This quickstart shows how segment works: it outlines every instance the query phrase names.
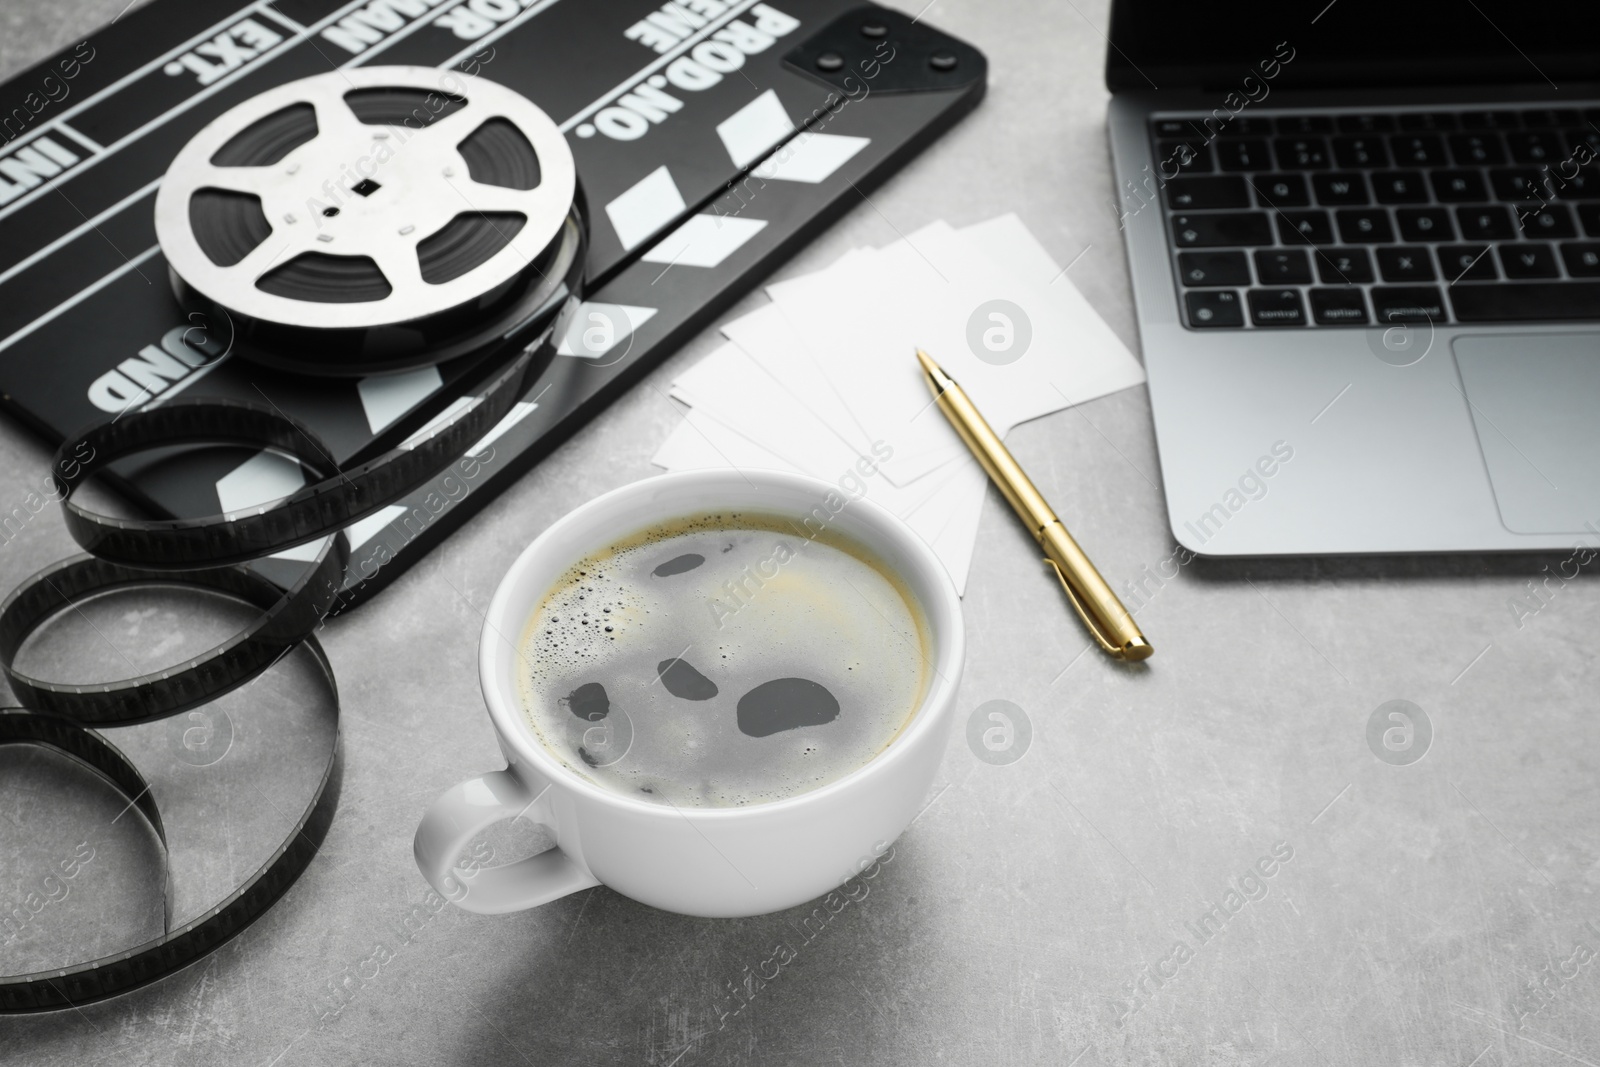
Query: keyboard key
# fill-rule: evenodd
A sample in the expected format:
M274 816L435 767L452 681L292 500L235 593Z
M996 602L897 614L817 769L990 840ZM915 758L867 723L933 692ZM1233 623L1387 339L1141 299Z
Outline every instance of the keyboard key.
M1430 134L1406 135L1402 134L1389 137L1391 151L1395 161L1400 166L1431 167L1442 166L1445 162L1445 155L1442 141L1438 136Z
M1196 327L1240 327L1244 326L1242 306L1236 292L1229 290L1193 291L1184 294L1190 325Z
M1236 212L1228 213L1174 215L1171 219L1175 245L1180 248L1201 247L1269 245L1274 243L1267 215L1260 212Z
M1455 162L1459 166L1476 166L1500 164L1506 161L1505 152L1499 136L1493 133L1456 134L1447 139Z
M1409 242L1430 242L1449 241L1455 238L1454 227L1447 209L1429 207L1425 208L1402 208L1397 210L1396 215L1402 239Z
M1277 224L1280 241L1285 244L1309 243L1316 245L1331 243L1333 239L1333 231L1327 212L1318 210L1278 212Z
M1386 114L1363 114L1361 115L1342 115L1337 118L1336 125L1340 132L1349 133L1383 133L1392 131L1395 127L1393 116Z
M1312 176L1312 183L1319 204L1334 206L1368 204L1369 200L1365 182L1361 174L1348 172L1332 172Z
M1505 285L1460 285L1450 288L1451 302L1457 318L1463 322L1505 322L1600 319L1600 282L1578 282L1566 281Z
M1530 198L1552 199L1556 194L1548 172L1535 169L1519 169L1505 168L1490 170L1490 183L1497 199L1508 201L1522 201Z
M1205 132L1191 119L1158 119L1151 122L1152 133L1158 138L1165 139L1185 139L1197 136L1204 138Z
M1433 172L1429 175L1437 200L1447 203L1476 202L1489 200L1488 190L1480 173L1474 170L1441 170Z
M1403 131L1445 131L1454 130L1457 126L1457 121L1454 115L1449 113L1402 113L1397 117L1399 129Z
M1305 178L1298 174L1265 174L1252 177L1251 182L1256 191L1258 201L1262 206L1295 207L1310 205L1310 198Z
M1442 322L1446 320L1445 310L1437 286L1407 287L1378 287L1374 288L1371 293L1375 317L1379 323Z
M1498 110L1496 111L1473 111L1463 113L1460 117L1463 130L1503 130L1520 128L1521 124L1519 113L1515 111Z
M1445 245L1437 249L1444 279L1451 284L1461 281L1492 281L1498 278L1494 258L1488 254L1489 245Z
M1520 243L1512 245L1500 245L1496 250L1503 270L1507 278L1520 280L1558 277L1559 273L1553 251L1548 245Z
M1550 178L1560 198L1571 200L1593 200L1600 199L1600 167L1593 165L1586 166L1573 172L1570 164L1558 164ZM1600 148L1595 151L1596 157L1600 157Z
M1335 137L1331 143L1335 161L1338 166L1349 168L1372 168L1389 166L1389 157L1386 145L1381 137L1371 136Z
M1575 277L1600 277L1600 242L1572 242L1561 245L1562 256L1569 274ZM1596 317L1600 317L1600 306L1593 309Z
M1341 239L1348 243L1384 243L1394 241L1394 236L1387 212L1380 208L1370 209L1347 209L1336 212Z
M1410 203L1426 203L1429 198L1428 188L1421 173L1414 171L1384 171L1375 173L1371 177L1375 196L1378 202L1387 204Z
M1245 254L1240 251L1216 251L1212 252L1183 252L1178 255L1179 275L1183 285L1191 287L1224 286L1248 286L1251 281L1249 267Z
M1281 116L1276 119L1278 133L1290 137L1304 135L1332 133L1335 127L1333 117L1326 115L1308 115Z
M1558 135L1552 131L1539 131L1513 132L1505 135L1511 159L1515 162L1529 164L1542 164L1562 159L1564 155L1564 149Z
M1243 208L1252 206L1247 186L1242 177L1234 176L1175 177L1166 184L1166 193L1169 206L1174 210L1195 209Z
M1280 169L1293 170L1322 169L1329 166L1328 146L1325 140L1319 137L1301 137L1299 138L1280 138L1274 141L1274 148Z
M1316 254L1319 280L1328 285L1343 285L1369 283L1374 280L1370 258L1366 250L1361 248L1335 248L1331 249L1319 249Z
M1374 251L1381 274L1385 282L1415 282L1432 281L1436 279L1431 257L1426 247L1401 247L1380 248Z
M1351 287L1337 289L1315 288L1308 291L1308 298L1314 320L1321 325L1346 325L1365 324L1368 320L1365 299L1360 289Z
M1248 292L1247 296L1253 323L1258 326L1267 327L1304 325L1306 321L1304 309L1300 294L1296 288L1268 290L1253 289Z
M1463 240L1504 240L1516 237L1516 229L1510 214L1505 207L1497 205L1480 205L1456 208L1457 221Z
M1218 137L1269 137L1273 132L1272 120L1266 118L1246 116L1234 116L1218 128Z
M1578 206L1578 216L1586 236L1593 237L1600 237L1600 204L1583 204Z
M1522 115L1524 125L1530 128L1569 126L1578 126L1584 121L1576 109L1556 108L1525 110Z
M1307 253L1298 249L1274 249L1255 251L1254 258L1257 275L1263 285L1309 284L1312 279Z
M1173 177L1180 173L1189 174L1205 173L1212 170L1212 157L1208 146L1204 142L1186 141L1162 141L1157 143L1158 172L1164 177Z
M1516 208L1518 226L1524 236L1535 239L1568 238L1577 236L1570 209L1561 203L1553 203L1540 206Z
M1563 137L1567 151L1567 157L1571 157L1575 165L1583 165L1589 159L1600 154L1600 129L1592 128L1571 129L1563 131Z
M1266 169L1271 167L1271 157L1265 140L1252 139L1220 140L1214 143L1215 154L1222 170L1235 172Z

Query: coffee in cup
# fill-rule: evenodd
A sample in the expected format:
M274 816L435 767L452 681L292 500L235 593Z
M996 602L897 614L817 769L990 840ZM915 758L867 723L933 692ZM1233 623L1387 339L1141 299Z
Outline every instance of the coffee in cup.
M927 691L932 653L926 614L905 584L863 545L836 531L781 514L726 511L685 516L651 524L573 562L549 588L528 620L519 643L519 698L528 726L539 742L575 774L616 793L677 807L730 807L782 800L836 781L880 754L910 721Z

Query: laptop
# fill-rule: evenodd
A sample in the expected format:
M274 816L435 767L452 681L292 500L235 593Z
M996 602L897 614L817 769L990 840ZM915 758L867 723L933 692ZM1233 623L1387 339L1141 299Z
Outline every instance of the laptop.
M1113 0L1106 75L1117 216L1125 236L1171 528L1180 545L1210 556L1554 550L1600 542L1600 4L1467 0L1414 4L1360 0L1185 2L1178 0Z

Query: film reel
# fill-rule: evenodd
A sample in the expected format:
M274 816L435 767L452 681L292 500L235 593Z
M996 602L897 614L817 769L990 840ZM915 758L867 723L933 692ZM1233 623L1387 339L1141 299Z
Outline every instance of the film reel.
M156 230L180 302L227 315L239 356L279 369L317 376L363 375L422 366L537 334L578 289L583 269L585 235L571 150L554 122L531 102L502 85L429 68L393 66L340 70L280 85L240 104L206 126L179 152L164 177L155 205Z

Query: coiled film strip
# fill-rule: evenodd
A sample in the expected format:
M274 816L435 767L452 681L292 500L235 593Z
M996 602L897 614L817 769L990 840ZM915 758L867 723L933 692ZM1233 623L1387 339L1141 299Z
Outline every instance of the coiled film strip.
M70 533L90 553L65 560L33 575L0 603L0 666L24 707L0 711L0 742L49 745L99 774L144 814L165 850L166 835L143 775L92 726L129 725L165 718L211 701L251 681L302 643L309 649L325 678L337 717L337 688L314 631L336 602L349 554L342 528L416 489L457 459L502 419L549 358L548 336L535 350L522 352L465 410L422 440L346 472L330 469L327 449L305 427L277 412L247 404L175 403L100 425L61 445L53 466ZM241 599L262 611L253 625L214 648L166 671L109 683L78 685L36 679L16 669L16 656L34 629L85 597L120 587L155 584L186 586ZM0 977L0 1014L55 1010L123 993L181 968L226 941L265 911L306 867L321 841L336 805L338 744L336 737L314 797L274 856L214 909L179 928L171 929L153 942L101 959L34 974ZM91 475L117 460L154 447L220 442L286 451L323 479L285 499L230 515L180 520L119 520L90 512L71 497ZM243 562L321 539L320 552L296 583L284 591Z

